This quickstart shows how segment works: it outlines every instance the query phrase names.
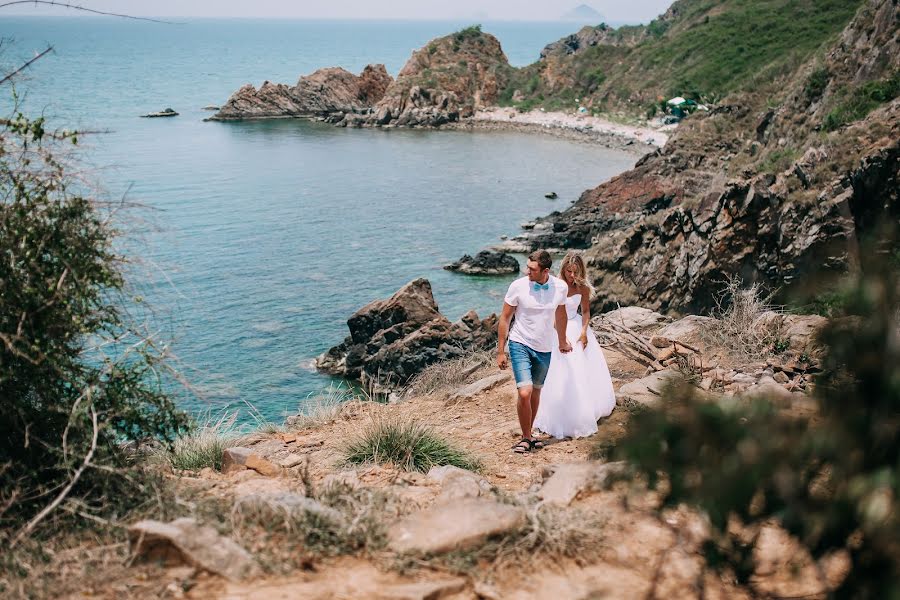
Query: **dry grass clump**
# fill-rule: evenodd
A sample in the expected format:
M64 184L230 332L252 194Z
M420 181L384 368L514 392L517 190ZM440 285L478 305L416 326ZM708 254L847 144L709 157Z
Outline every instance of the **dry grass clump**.
M373 463L392 464L404 470L427 472L434 466L452 465L475 472L481 468L480 462L468 453L451 445L430 427L412 420L392 415L372 415L359 434L348 443L342 452L347 463L356 464Z
M716 301L718 307L714 312L717 319L702 330L704 341L713 346L721 348L733 357L743 360L751 360L782 351L786 349L784 337L784 318L779 308L768 303L772 295L765 295L762 287L756 283L744 289L742 280L736 277L727 280L725 289Z
M222 457L225 449L238 445L240 440L236 423L238 412L225 411L216 419L207 413L189 432L178 437L169 448L160 447L151 458L152 462L168 463L175 470L198 471L207 467L220 470L222 466Z
M494 355L490 350L479 350L464 356L436 363L428 367L413 378L406 388L403 395L407 397L422 396L445 393L453 390L467 383L473 374L493 363Z
M396 512L393 507L394 499L385 492L341 483L334 483L318 490L307 484L307 495L292 493L255 494L239 499L231 510L232 535L236 541L262 558L262 564L268 571L285 573L323 557L374 552L383 548L386 542L386 524Z
M289 417L287 423L289 427L296 430L313 429L328 425L339 419L345 407L352 402L368 401L363 398L352 389L343 384L339 383L331 385L317 394L308 396L302 404L298 415Z
M527 506L527 523L519 529L488 540L479 547L442 554L419 557L408 555L400 557L396 566L401 572L421 567L438 568L460 574L471 574L474 570L483 573L495 572L512 567L521 568L525 565L570 559L589 561L597 556L605 541L604 529L605 519L595 513L583 511L576 508L566 508L540 504ZM519 503L508 498L510 502Z

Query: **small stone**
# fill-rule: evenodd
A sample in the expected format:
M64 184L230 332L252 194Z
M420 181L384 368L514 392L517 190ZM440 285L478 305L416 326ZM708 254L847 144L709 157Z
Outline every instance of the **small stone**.
M673 346L669 346L661 350L657 355L657 359L660 363L670 359L676 354L676 350Z
M275 464L255 454L251 454L247 459L245 465L246 467L266 476L275 476L281 474L282 468Z
M705 391L709 391L712 386L713 380L712 378L704 378L700 383L699 387L703 390Z
M224 450L222 459L223 463L222 469L223 473L229 474L247 469L246 464L246 459L253 453L249 448L234 447L236 448L228 448Z
M778 372L773 375L774 381L781 384L786 384L790 382L790 378L783 372Z
M662 349L670 347L673 345L672 341L664 336L655 335L650 337L650 344L655 347Z
M459 388L449 396L448 402L452 403L471 399L485 392L510 379L510 374L505 372L486 377L466 386Z

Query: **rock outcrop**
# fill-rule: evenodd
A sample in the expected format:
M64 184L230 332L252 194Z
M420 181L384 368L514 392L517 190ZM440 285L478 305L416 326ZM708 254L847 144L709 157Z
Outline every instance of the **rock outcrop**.
M369 65L357 76L341 68L325 68L303 77L293 86L264 82L258 90L250 84L243 86L228 99L228 100L210 120L233 120L294 117L303 118L323 118L334 121L342 119L346 113L365 113L381 100L392 81L383 64Z
M413 54L371 114L365 119L348 116L344 125L389 125L413 127L420 126L440 126L472 115L476 109L495 104L508 81L512 70L497 38L476 28L470 28L433 40Z
M483 320L472 310L453 324L440 313L429 282L424 279L417 279L406 285L388 299L375 301L356 312L347 322L350 333L344 342L319 356L316 361L317 368L332 375L375 382L383 386L392 387L403 385L426 367L436 362L464 355L473 350L487 348L496 344L497 319L494 314Z
M582 52L591 47L599 45L618 47L619 46L632 47L646 38L646 28L642 27L622 28L618 29L610 27L604 23L596 26L585 26L576 33L565 37L544 47L540 54L540 60L546 60L549 56L570 55Z
M446 265L444 269L465 274L478 275L502 275L518 273L520 268L518 261L512 256L506 253L487 250L479 252L475 257L465 255L456 262Z

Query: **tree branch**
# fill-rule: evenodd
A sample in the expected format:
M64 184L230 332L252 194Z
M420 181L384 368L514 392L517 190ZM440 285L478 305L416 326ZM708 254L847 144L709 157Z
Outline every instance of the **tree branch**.
M10 6L25 4L45 5L56 6L106 16L111 16L129 19L166 24L178 24L173 22L146 17L141 17L124 14L102 11L68 3L51 0L14 0L9 2L0 3L0 9Z
M91 404L91 410L93 430L91 447L85 456L82 465L76 470L68 484L59 494L55 499L42 510L24 526L10 543L9 548L12 549L26 536L63 501L78 481L83 473L89 465L97 446L99 430L96 411Z
M4 76L0 81L0 85L8 81L27 68L32 64L53 50L53 46L50 46L26 62L18 68Z

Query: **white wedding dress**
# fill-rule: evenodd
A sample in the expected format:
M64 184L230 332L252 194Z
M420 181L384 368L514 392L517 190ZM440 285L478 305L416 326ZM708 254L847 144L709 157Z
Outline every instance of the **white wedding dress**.
M542 392L537 416L534 424L535 428L556 438L589 436L597 432L597 420L609 415L615 407L615 396L607 364L601 347L592 333L588 332L588 343L585 349L578 340L582 327L582 316L577 312L581 302L581 294L576 294L566 299L567 321L567 338L573 349L571 353L561 354L555 330L554 332L551 362Z

